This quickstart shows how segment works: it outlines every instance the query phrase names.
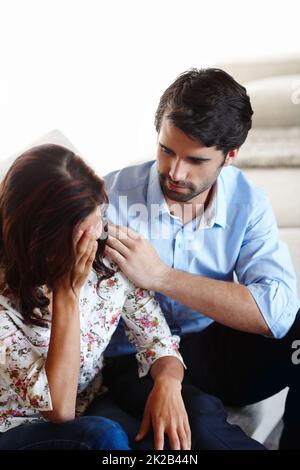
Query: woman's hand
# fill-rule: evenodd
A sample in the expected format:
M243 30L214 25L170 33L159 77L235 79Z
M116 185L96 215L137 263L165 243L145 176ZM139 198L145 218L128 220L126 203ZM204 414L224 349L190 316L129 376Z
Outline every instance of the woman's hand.
M97 231L92 227L87 228L89 229L83 230L79 230L74 240L76 256L74 275L73 287L76 294L78 296L81 288L85 282L92 267L93 262L95 257L98 245L97 238ZM55 286L55 291L62 289L67 290L71 289L69 276L70 274L69 272L66 276L58 281Z
M152 390L148 398L145 408L142 424L136 439L137 441L141 440L145 437L149 430L150 425L152 425L154 436L154 445L156 450L164 450L164 434L168 435L170 445L172 450L191 450L191 433L188 419L181 393L181 382L168 376L156 379Z
M55 283L53 297L53 304L51 334L48 353L45 365L51 396L53 411L42 412L44 417L54 422L64 422L75 418L75 407L78 384L78 379L80 364L80 324L78 303L80 290L86 279L92 266L97 248L96 233L92 227L85 230L80 230L74 240L74 244L76 252L76 259L74 273L74 281L73 285L75 293L71 290L69 273Z

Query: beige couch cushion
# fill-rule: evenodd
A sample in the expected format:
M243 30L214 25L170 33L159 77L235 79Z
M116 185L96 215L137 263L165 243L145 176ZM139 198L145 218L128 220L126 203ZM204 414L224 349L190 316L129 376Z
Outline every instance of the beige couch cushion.
M244 169L244 171L250 181L259 187L264 189L268 195L271 201L279 227L290 228L300 227L300 206L299 202L300 194L300 167L298 168L274 168L270 169L264 168L252 168Z
M250 81L275 76L300 74L300 56L296 54L289 57L278 57L273 59L260 61L227 63L223 63L216 65L218 67L226 71L236 79L239 83L245 84Z
M251 100L252 107L254 112L253 121L253 127L287 127L300 125L300 107L299 103L300 93L300 73L293 75L286 75L267 78L246 83L246 88Z
M274 128L255 128L250 131L245 144L241 147L235 164L240 168L263 167L269 168L288 167L300 167L300 127L292 127L288 128L284 127Z
M298 228L281 228L279 231L279 238L283 241L288 245L291 256L292 261L296 272L297 280L297 286L298 298L300 294L300 227Z

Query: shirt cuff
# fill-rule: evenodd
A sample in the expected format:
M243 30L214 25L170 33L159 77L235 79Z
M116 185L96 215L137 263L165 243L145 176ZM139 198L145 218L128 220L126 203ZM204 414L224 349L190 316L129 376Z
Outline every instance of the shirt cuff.
M160 358L168 356L172 356L178 358L186 370L186 366L180 353L179 352L179 346L180 338L177 336L172 336L172 337L165 339L154 338L153 344L146 349L140 350L136 355L138 363L138 373L140 378L147 375L152 365Z
M300 307L300 303L294 292L278 281L270 280L271 281L265 280L264 283L251 284L246 286L253 297L258 307L274 337L275 338L279 339L285 336L291 327L295 320L296 315Z

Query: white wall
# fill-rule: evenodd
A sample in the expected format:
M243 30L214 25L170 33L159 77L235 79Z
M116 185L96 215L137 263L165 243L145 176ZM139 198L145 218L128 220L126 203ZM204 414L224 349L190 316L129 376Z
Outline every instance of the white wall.
M208 66L218 62L254 59L300 52L298 0L272 1L253 0L249 1L151 0L0 0L0 159L4 159L52 128L59 128L102 174L153 152L155 144L153 118L160 94L179 73L190 67Z

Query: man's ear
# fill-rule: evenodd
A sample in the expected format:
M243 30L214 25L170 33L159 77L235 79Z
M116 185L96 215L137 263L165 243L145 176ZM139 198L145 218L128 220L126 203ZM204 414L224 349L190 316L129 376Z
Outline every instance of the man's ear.
M224 162L224 166L228 166L232 164L236 158L239 151L239 148L233 150L228 152L228 154L227 154Z

